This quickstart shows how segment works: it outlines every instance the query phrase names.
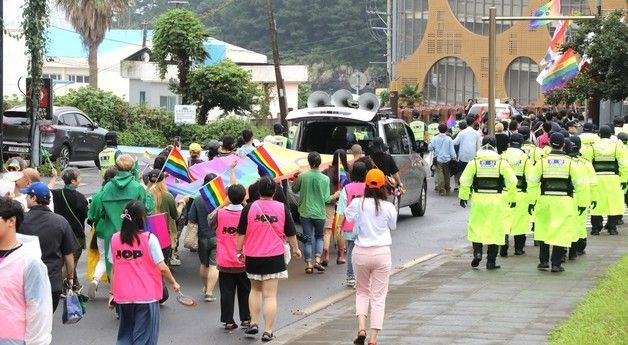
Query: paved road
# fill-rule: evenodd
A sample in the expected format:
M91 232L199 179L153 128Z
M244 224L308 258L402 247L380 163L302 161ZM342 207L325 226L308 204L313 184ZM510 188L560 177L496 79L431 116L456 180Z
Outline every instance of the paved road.
M398 230L393 233L393 266L398 266L422 256L466 245L466 227L467 211L459 208L456 196L440 197L430 192L426 217L416 218L411 216L408 208L402 209L399 220ZM161 321L160 344L217 344L226 345L252 342L244 338L240 329L228 334L222 329L219 320L220 309L219 302L207 303L201 301L197 307L191 309L178 305L172 298L161 309ZM311 310L311 306L330 296L342 295L347 290L342 286L345 276L345 266L332 264L326 273L306 276L303 270L303 262L292 261L289 268L290 279L280 282L277 320L276 324L277 334L283 328L305 316L292 314L299 310ZM60 310L54 315L53 344L63 344L76 343L97 345L113 343L117 332L117 322L105 306L108 287L104 284L99 291L97 301L89 303L86 316L77 325L62 325ZM198 277L198 257L184 249L180 255L184 265L175 268L174 273L182 286L183 291L196 298L200 298L201 283ZM98 190L100 181L95 169L84 169L82 192L90 194ZM83 272L85 264L79 264ZM429 191L433 190L431 181Z

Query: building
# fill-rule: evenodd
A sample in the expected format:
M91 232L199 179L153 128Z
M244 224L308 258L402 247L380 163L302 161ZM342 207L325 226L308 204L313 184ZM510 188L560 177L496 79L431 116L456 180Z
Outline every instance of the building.
M488 7L496 7L498 16L528 16L548 0L399 0L394 2L393 17L393 78L400 87L405 84L420 85L426 103L460 105L470 98L487 98L488 92L488 22L483 22L481 18L488 15ZM541 27L535 30L527 30L528 21L497 22L496 98L513 98L522 105L542 104L541 87L536 81L539 71L539 63L546 53L553 27ZM561 0L561 11L564 16L574 13L590 14L595 7L595 0ZM603 10L626 8L626 0L602 0ZM621 103L610 112L621 112Z

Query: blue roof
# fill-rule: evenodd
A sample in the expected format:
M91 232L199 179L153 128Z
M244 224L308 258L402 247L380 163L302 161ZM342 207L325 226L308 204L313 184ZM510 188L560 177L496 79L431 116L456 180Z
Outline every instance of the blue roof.
M48 39L46 48L47 56L87 58L88 53L82 43L80 35L72 29L68 29L56 27L50 27L46 30ZM141 48L143 31L138 29L134 30L116 30L114 29L107 32L103 41L98 49L99 55L106 54L121 48L132 46L136 46L138 50ZM205 65L209 65L214 64L226 58L227 47L225 42L209 37L204 46L210 57L205 60ZM153 31L148 29L147 38L148 41L152 41Z

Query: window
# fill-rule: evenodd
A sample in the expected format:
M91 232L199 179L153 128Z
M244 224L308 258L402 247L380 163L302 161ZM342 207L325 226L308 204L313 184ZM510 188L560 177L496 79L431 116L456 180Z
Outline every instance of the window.
M145 105L146 103L146 92L144 91L140 91L139 94L139 104L141 105Z
M78 122L78 126L83 127L90 128L91 126L91 121L81 114L76 114L76 115Z
M410 154L411 146L410 138L403 123L391 123L384 126L386 138L387 145L389 146L390 154Z
M60 74L42 74L42 78L49 78L53 80L60 80L62 79Z
M61 115L59 118L58 124L62 126L77 126L78 124L74 115L75 114L69 113L68 113Z
M433 65L425 77L423 93L425 101L430 104L464 104L467 99L472 98L477 98L479 95L479 87L473 71L464 61L454 57L448 57L440 60Z
M174 108L177 101L176 96L160 96L160 107L161 107L168 111L174 111Z
M71 81L78 83L89 83L89 76L77 75L68 75L68 80Z

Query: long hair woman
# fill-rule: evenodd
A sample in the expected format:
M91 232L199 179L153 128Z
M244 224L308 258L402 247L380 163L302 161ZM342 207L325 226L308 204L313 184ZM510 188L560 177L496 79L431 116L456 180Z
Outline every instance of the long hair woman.
M391 261L390 246L392 242L390 231L396 229L397 212L393 204L387 201L386 178L383 172L378 169L372 169L366 174L364 196L353 199L343 214L348 221L354 222L355 244L352 255L352 260L356 281L356 315L358 319L358 334L354 341L355 345L364 345L366 338L366 320L370 304L370 326L371 332L368 345L377 345L377 337L383 325L386 298L391 267Z
M155 206L155 213L166 213L168 220L168 227L171 243L171 247L164 248L164 256L167 264L169 265L171 258L178 254L176 252L177 236L177 230L176 221L179 217L189 199L187 196L183 198L176 204L174 197L169 193L164 179L166 174L162 171L157 169L154 169L148 173L148 179L147 190L153 195Z
M111 260L113 265L112 296L116 303L120 317L117 345L125 345L138 344L153 345L158 343L159 327L159 301L162 297L162 276L166 278L176 292L181 288L166 265L157 237L143 230L147 211L141 201L133 200L126 205L122 214L122 225L120 231L112 236L111 243Z
M246 205L242 211L237 231L236 253L239 261L245 263L245 269L248 277L251 281L251 291L249 295L249 306L251 314L251 325L245 332L250 335L256 335L259 331L258 320L263 307L264 323L264 330L261 340L267 342L273 339L273 327L276 315L277 305L276 299L279 279L287 279L288 273L284 257L285 249L284 244L287 239L292 249L292 255L296 258L301 258L301 253L297 244L295 227L288 206L272 199L276 189L274 181L269 176L264 176L259 181L259 187L260 199Z
M338 249L337 264L346 264L345 253L345 242L343 236L336 236L336 229L333 225L339 225L334 223L336 207L336 202L326 204L326 216L324 229L323 246L323 250L321 259L321 263L324 267L328 265L329 257L329 249L332 238L337 238ZM332 163L325 172L330 179L330 195L333 195L344 187L349 181L349 166L347 162L346 150L339 149L334 152ZM341 167L344 172L344 178L340 178Z

